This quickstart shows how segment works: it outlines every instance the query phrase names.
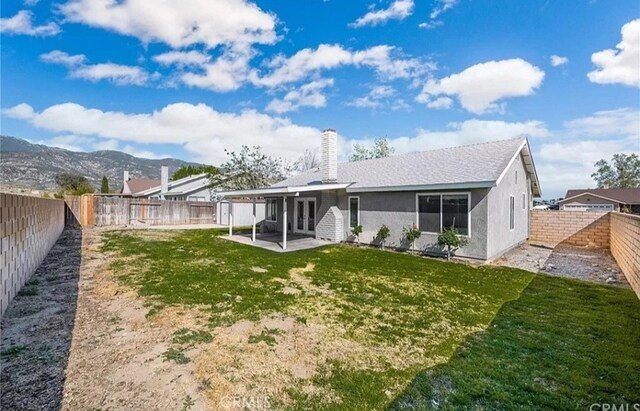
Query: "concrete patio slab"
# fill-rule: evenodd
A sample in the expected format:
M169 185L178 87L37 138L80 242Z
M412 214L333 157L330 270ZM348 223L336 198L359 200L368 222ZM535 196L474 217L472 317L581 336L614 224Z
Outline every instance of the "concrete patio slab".
M253 246L276 252L289 252L310 249L332 244L331 242L317 239L313 237L295 234L287 234L287 250L282 250L282 233L269 233L267 234L257 234L255 243L251 239L251 234L235 234L230 237L228 236L221 236L221 238L239 243Z

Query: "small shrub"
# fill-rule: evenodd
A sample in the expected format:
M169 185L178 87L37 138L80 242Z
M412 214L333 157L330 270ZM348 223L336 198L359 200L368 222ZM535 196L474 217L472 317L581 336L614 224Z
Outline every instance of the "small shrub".
M187 411L191 409L195 403L193 400L191 396L187 395L184 400L183 403L182 411Z
M403 228L403 233L405 240L411 244L411 253L414 254L415 248L415 241L420 238L421 234L421 232L414 223L410 228Z
M164 361L173 361L178 364L186 364L186 363L190 362L190 360L182 351L174 349L175 348L170 348L161 355L164 357Z
M25 285L18 293L19 296L34 296L38 295L39 292L37 286L33 285Z
M213 337L210 333L206 331L190 330L186 328L181 328L174 333L173 342L177 344L189 344L204 343L208 343L213 341Z
M377 237L380 242L380 245L383 250L386 239L390 237L390 231L389 227L384 224L380 227L380 228L377 233Z
M356 242L359 242L359 236L362 232L363 230L362 225L358 225L354 227L353 227L351 231L351 232L354 236L356 240Z
M464 236L460 236L458 232L453 226L449 228L445 228L439 235L437 241L439 246L446 248L446 252L447 260L449 260L454 251L468 244L468 238Z

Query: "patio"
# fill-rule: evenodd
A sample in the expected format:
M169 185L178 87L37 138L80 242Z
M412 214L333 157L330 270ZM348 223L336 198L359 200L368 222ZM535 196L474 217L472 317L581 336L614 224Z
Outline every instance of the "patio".
M252 241L252 234L234 234L230 236L220 236L220 238L240 243L258 247L275 252L287 252L303 250L315 248L330 244L331 242L319 240L311 236L289 233L287 236L287 245L285 250L282 245L282 233L265 233L263 234L257 233L255 241Z

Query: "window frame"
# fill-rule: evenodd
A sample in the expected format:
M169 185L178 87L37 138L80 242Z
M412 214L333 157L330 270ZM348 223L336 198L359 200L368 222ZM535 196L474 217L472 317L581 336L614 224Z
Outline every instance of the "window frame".
M278 199L276 198L266 198L265 201L265 221L268 222L274 222L274 223L278 221L278 209L277 205L278 203ZM275 220L273 220L269 219L270 215L269 210L269 202L273 202L274 206L274 208Z
M416 226L422 233L427 234L439 235L442 231L443 213L443 196L452 195L467 195L468 213L467 211L468 233L466 234L459 234L459 236L464 236L471 239L471 194L470 190L465 192L424 192L416 193L415 204L415 210L416 218L415 222ZM423 231L420 229L419 220L420 211L419 210L419 196L440 196L440 231L438 232Z
M348 199L348 221L349 229L353 229L354 228L351 224L351 200L356 198L357 202L357 225L361 225L360 220L360 196L349 196Z
M509 203L508 207L509 211L509 231L514 231L515 229L515 195L510 195L509 198Z

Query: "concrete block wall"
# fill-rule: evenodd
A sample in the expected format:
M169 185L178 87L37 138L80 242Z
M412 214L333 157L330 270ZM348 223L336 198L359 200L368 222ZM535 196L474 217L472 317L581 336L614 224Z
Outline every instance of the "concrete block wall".
M581 246L588 246L598 248L609 248L610 242L610 217L608 212L586 211L561 211L533 210L530 217L530 234L529 243L554 247L560 243Z
M65 203L61 200L57 200L0 193L0 308L0 316L3 315L9 303L28 280L43 260L62 232L65 224Z
M640 216L615 212L610 212L610 246L611 252L636 294L640 297Z

